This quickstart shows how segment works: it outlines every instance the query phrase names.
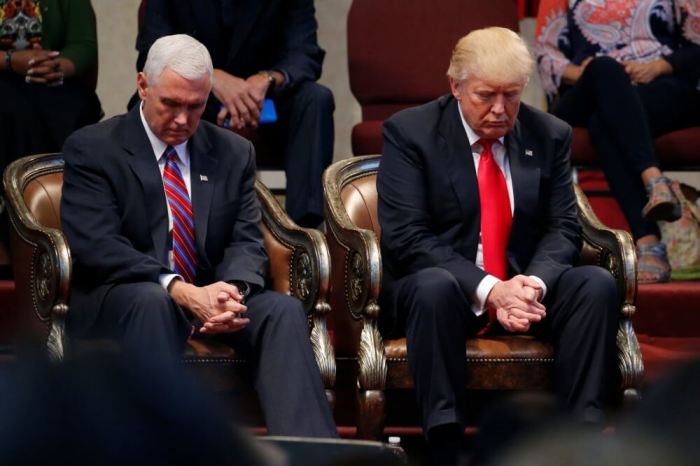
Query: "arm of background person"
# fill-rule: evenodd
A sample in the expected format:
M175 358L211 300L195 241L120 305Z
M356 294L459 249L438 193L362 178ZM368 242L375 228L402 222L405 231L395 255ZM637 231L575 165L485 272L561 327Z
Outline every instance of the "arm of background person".
M566 42L567 26L567 16L568 2L564 0L540 0L536 25L534 49L540 80L550 102L558 93L566 69L571 63L565 52L559 49L560 40Z
M89 0L72 0L64 3L63 16L65 23L65 42L62 48L56 50L60 51L59 62L63 58L67 62L61 62L61 69L66 79L73 76L80 77L87 76L96 69L98 56L96 22L95 14ZM43 48L54 49L50 44Z
M290 80L283 85L293 87L300 82L309 81L315 81L320 77L325 51L319 47L317 39L317 22L315 16L314 4L312 0L293 0L283 19L284 23L283 37L284 43L280 57L271 69L285 72L285 78Z
M173 7L170 0L148 0L146 6L143 18L143 23L139 25L139 29L136 44L136 48L139 53L137 60L137 70L142 71L145 63L148 51L153 43L160 37L173 34L176 32L173 15Z

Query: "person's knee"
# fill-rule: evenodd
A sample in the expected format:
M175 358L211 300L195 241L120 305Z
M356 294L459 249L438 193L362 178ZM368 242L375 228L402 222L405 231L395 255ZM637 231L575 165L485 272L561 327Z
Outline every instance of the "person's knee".
M306 314L302 302L294 297L278 294L273 305L271 305L267 308L268 318L273 321L285 325L297 324L301 322L306 326Z
M138 304L149 306L150 305L156 306L161 304L168 303L171 298L166 289L157 283L143 283L133 288L133 301Z
M313 106L320 109L325 112L333 112L335 108L334 98L330 89L322 85L315 82L305 82L300 85L296 95L298 99L305 104Z
M613 58L606 56L599 57L596 57L590 61L586 68L586 74L592 74L597 77L602 78L609 78L612 76L627 76L623 66Z
M616 314L615 309L617 308L618 296L617 285L615 279L608 270L601 267L593 266L576 267L579 277L580 282L579 293L579 298L584 301L593 304L594 309L600 310L601 315L606 315L612 319Z
M445 269L437 267L423 269L415 275L411 285L414 290L415 301L424 302L428 304L450 303L464 295L457 280L453 274Z

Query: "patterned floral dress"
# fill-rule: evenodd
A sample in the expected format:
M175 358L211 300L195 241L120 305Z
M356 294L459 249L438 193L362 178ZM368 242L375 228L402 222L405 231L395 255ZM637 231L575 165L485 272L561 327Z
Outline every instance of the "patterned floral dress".
M698 71L700 62L700 0L541 0L537 21L535 54L542 83L550 102L559 90L563 72L568 64L579 64L589 57L607 55L619 61L647 62L660 58L666 59L674 67L674 74L693 80L693 84L700 89Z

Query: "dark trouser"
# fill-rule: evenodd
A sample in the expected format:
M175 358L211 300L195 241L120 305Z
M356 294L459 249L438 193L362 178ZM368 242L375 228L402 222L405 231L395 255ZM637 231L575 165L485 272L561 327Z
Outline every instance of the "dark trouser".
M405 318L405 334L407 339L408 361L413 377L425 434L434 427L456 423L464 426L464 390L467 373L465 365L465 341L479 330L480 320L476 318L468 301L455 278L447 270L440 268L429 268L403 278L393 284L390 290L384 289L381 302L382 312L395 310L399 319ZM531 328L531 333L540 334L551 340L555 348L554 385L557 396L578 420L598 422L602 420L602 406L610 386L612 370L616 361L616 336L618 317L616 311L616 289L613 277L606 270L596 267L584 266L570 269L563 273L556 287L549 290L544 303L547 309L547 318Z
M660 235L656 223L643 220L641 212L647 200L646 192L640 177L641 171L658 165L654 150L653 139L668 132L700 124L700 91L681 79L669 76L660 77L648 84L634 86L620 64L608 57L600 57L591 61L576 84L562 89L560 99L553 109L553 113L573 126L587 127L594 147L613 194L619 202L635 238L651 234Z
M302 226L315 227L323 220L323 199L322 178L323 172L333 160L334 132L333 114L335 107L333 96L329 89L315 82L304 82L273 97L279 119L276 123L261 125L258 129L258 137L269 150L283 155L286 178L286 210L293 220ZM203 118L215 123L220 104L212 97Z
M264 291L250 297L246 304L248 309L246 315L250 320L248 326L241 331L219 337L246 356L253 366L254 383L270 434L324 437L336 437L336 431L319 372L310 344L307 321L301 303L294 298L270 291ZM191 330L191 324L182 311L160 285L154 282L115 285L105 297L95 328L95 336L108 336L120 339L128 351L164 361L173 361L180 353Z
M60 151L64 141L72 132L81 127L95 122L99 119L101 110L99 101L93 91L74 81L68 80L62 86L50 87L43 85L25 83L23 77L12 73L0 72L0 153L0 174L7 165L16 159L27 155Z

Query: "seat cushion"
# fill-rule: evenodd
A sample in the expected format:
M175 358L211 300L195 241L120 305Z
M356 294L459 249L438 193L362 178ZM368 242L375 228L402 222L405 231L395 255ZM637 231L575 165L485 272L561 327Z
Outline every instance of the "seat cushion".
M693 127L672 132L661 136L655 140L656 154L662 167L666 169L700 169L700 154L697 149L700 145L700 127ZM571 157L573 165L588 166L598 166L598 160L587 129L577 127L573 129L572 153Z
M554 355L554 348L550 344L526 335L512 336L511 335L468 339L466 345L467 389L505 390L514 389L547 389L550 385L550 373ZM384 340L388 368L387 389L413 389L413 381L408 367L405 338Z

